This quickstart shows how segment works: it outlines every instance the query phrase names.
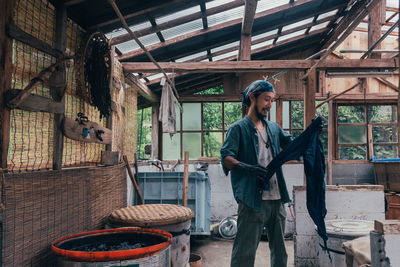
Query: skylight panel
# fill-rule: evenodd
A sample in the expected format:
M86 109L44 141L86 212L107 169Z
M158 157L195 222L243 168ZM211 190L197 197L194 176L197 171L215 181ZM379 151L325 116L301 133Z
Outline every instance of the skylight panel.
M386 19L390 18L394 13L395 12L387 11L386 12ZM391 22L396 22L398 18L398 15L397 15L393 17L392 17L390 21Z
M155 18L157 24L165 23L166 22L188 15L198 12L202 11L201 10L199 5L196 5L192 7L187 9L186 9L170 14L161 17Z
M123 28L119 28L119 29L114 30L111 32L105 34L106 37L109 38L113 37L114 38L121 35L129 33ZM151 27L151 23L148 21L138 24L134 25L132 25L129 27L132 31L136 31Z
M175 27L165 30L161 32L165 39L167 40L184 34L189 33L194 31L199 30L203 28L202 20L201 19L197 19L199 20L192 21Z
M312 22L313 21L313 17L309 18L308 18L298 22L287 25L285 25L282 29L282 31L284 31L295 28L296 27L304 25Z
M195 58L207 55L207 52L206 51L203 51L193 54L177 59L176 58L176 62L182 62L189 61Z
M235 42L224 45L214 48L211 49L212 54L213 53L226 49L237 46L239 45L239 41L235 41Z
M158 74L151 75L146 78L151 81L152 80L157 79L163 77L164 77L163 73L156 73ZM167 74L168 76L168 73Z
M272 9L276 7L284 5L288 3L290 1L286 0L270 0L268 1L258 1L256 12L257 13L267 10Z
M135 40L131 40L117 45L116 47L123 53L124 53L135 50L140 48L140 47L136 42ZM156 34L151 34L139 38L143 45L147 46L150 45L161 42Z
M389 7L399 8L399 1L397 0L386 0L386 6Z
M206 7L207 9L222 5L228 3L232 1L230 0L214 0L216 1L212 1L206 2Z
M281 36L282 37L279 37L278 41L282 41L295 37L302 35L306 32L305 31L303 28L303 30L297 31L296 32Z
M252 41L260 39L265 37L270 36L277 34L278 30L279 29L277 29L270 31L266 32L256 35L252 36Z
M238 51L236 50L237 51L232 51L221 55L215 56L213 57L213 61L218 61L232 56L236 56L238 55Z
M319 14L318 19L322 19L336 14L338 11L338 9L336 9L325 13Z
M209 26L211 26L219 24L224 22L233 20L239 18L243 18L244 6L240 6L240 7L235 8L219 13L209 16L208 17L208 22Z
M273 44L273 39L270 39L272 40L268 40L257 44L251 46L251 50L253 50L258 49L258 48L267 46Z
M312 27L311 27L310 31L320 30L321 29L326 28L329 23L330 22L323 22L325 23L318 24Z

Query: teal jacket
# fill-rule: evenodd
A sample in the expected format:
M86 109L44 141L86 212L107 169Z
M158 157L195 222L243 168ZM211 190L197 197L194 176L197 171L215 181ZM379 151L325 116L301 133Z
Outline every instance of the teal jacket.
M258 136L256 127L247 116L236 122L228 129L225 141L221 149L221 162L225 175L228 175L229 170L224 165L224 157L231 156L242 162L253 165L258 164ZM260 210L263 189L262 185L257 178L250 175L242 171L236 170L231 170L231 182L234 195L236 202L244 204L256 211ZM286 146L291 140L291 135L283 130L274 122L265 120L267 127L266 127L272 150L273 157L280 153L280 148ZM286 203L290 201L286 185L281 168L279 168L276 173L282 202Z

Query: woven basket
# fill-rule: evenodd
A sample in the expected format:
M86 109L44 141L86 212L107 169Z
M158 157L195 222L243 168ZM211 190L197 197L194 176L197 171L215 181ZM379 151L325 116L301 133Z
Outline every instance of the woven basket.
M135 226L144 227L166 225L178 223L183 222L189 220L194 216L194 212L190 209L186 207L176 205L168 204L147 204L143 205L132 206L116 210L109 215L109 221L111 224L115 224L127 226Z

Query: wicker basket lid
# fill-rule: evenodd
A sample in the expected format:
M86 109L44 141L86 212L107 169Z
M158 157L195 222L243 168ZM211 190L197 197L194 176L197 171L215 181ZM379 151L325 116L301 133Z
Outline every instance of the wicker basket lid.
M141 227L156 226L173 224L183 222L189 220L194 216L194 212L190 209L186 207L176 205L168 204L146 204L144 205L130 206L116 210L112 212L109 218L110 223L114 224L118 224L128 226L139 226Z

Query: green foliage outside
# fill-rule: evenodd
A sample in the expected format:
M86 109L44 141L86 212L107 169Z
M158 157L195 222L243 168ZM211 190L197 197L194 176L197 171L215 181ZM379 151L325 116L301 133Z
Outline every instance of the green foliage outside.
M220 95L224 93L223 86L224 85L221 85L211 88L195 93L195 95Z
M143 148L147 145L151 145L151 126L152 122L151 117L152 113L152 109L151 107L140 110L138 110L138 126L137 145L138 143L137 150L137 154L139 159L151 158L150 157L150 155L145 154L145 149Z

